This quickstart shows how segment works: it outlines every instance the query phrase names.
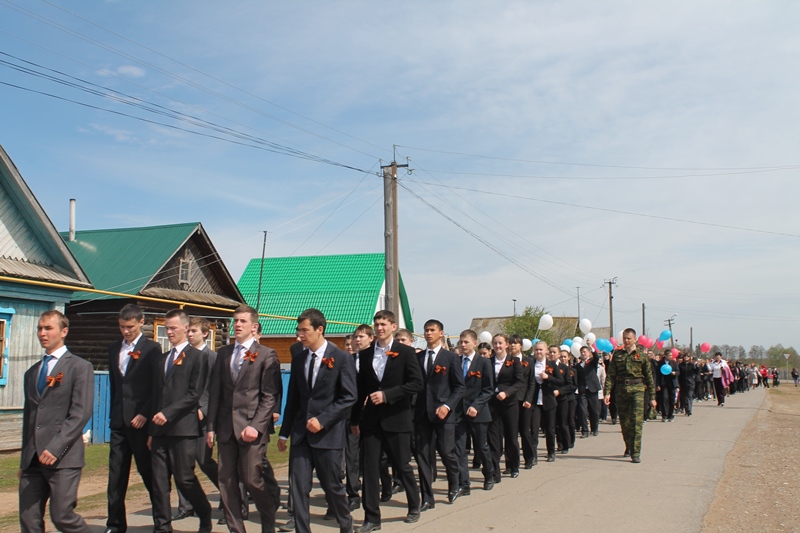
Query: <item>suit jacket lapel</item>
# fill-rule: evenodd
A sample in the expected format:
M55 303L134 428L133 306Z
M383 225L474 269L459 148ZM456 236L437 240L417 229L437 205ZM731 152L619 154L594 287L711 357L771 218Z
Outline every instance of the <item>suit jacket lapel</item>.
M67 351L60 357L58 359L55 365L52 370L48 375L57 376L59 372L63 371L63 369L67 362L68 357L71 357L71 353ZM46 384L40 396L42 398L44 398L52 387L51 387ZM38 373L37 375L37 386L38 384ZM37 391L38 393L38 386Z

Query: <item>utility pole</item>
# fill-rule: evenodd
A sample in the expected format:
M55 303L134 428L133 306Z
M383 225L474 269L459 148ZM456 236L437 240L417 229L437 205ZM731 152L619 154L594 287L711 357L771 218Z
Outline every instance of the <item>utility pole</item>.
M516 316L516 299L512 299L513 303L513 316Z
M645 317L646 313L646 308L644 303L642 303L642 335L645 335L646 329L646 321Z
M398 226L397 185L397 168L407 168L408 164L399 165L394 160L390 165L380 166L383 172L384 188L385 266L385 289L386 297L385 308L394 313L400 322L399 287L399 275Z
M674 318L678 315L675 313L668 319L664 321L665 325L668 326L670 333L672 333L672 326L674 322ZM670 336L671 345L674 349L674 335Z
M580 297L580 287L576 287L577 293L578 317L578 324L580 324L581 316Z
M264 266L265 256L265 252L268 232L263 230L264 236L262 250L262 255L261 260L259 280L257 296L256 309L257 312L261 312L259 311L262 286Z
M610 326L610 334L612 337L615 333L613 319L613 296L612 285L617 285L617 277L615 277L610 280L606 280L604 283L608 285L609 310Z
M690 327L690 348L691 348L690 352L693 357L696 356L693 341L693 327Z

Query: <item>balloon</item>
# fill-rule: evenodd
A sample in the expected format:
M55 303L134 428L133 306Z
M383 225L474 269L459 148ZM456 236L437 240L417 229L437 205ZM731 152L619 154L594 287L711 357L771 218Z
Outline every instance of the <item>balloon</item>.
M618 341L618 345L622 345L623 344L624 334L624 330L622 331L620 331L618 337L617 336Z
M591 345L595 343L597 339L596 335L594 333L588 332L590 333L586 334L585 340L588 345Z
M590 320L584 318L579 321L579 329L580 329L582 333L587 334L591 331L592 328L592 324Z
M553 318L550 314L545 314L540 317L539 322L539 329L543 331L549 330L553 325Z
M672 357L675 358L680 354L680 351L676 348L672 348L671 353Z
M537 338L535 338L531 341L532 343L532 345L534 345L539 342L541 342L541 340Z
M709 343L705 342L701 344L700 349L703 354L710 352L711 346Z
M487 331L483 331L479 336L479 338L480 342L485 343L491 343L492 339L492 335L491 333Z
M570 350L570 346L566 345L567 344L562 344L560 347L560 351L568 351Z
M528 339L523 339L522 342L522 347L523 351L527 351L531 349L532 347L532 342Z
M642 335L640 335L637 340L638 344L643 346L647 346L647 342L648 338L646 336Z
M656 342L652 339L648 337L646 337L646 345L645 345L648 349L653 347L653 346L655 343Z
M668 329L662 331L659 337L659 340L664 341L669 340L672 336L672 332Z
M611 336L608 340L611 345L615 347L616 345L617 347L617 342L616 338L612 337Z
M580 357L580 350L582 346L578 344L574 343L573 344L570 349L570 352L576 357Z
M562 344L562 346L572 347L573 341L572 339L565 339Z
M580 346L582 346L584 342L583 338L578 336L577 336L572 339L573 343L573 344L577 344Z
M670 365L669 364L665 364L660 367L660 372L664 375L668 375L672 373L672 369Z
M609 353L613 351L614 346L610 340L606 339L597 339L597 346L599 349L601 351Z
M663 348L664 346L664 341L660 340L659 339L656 343L656 345L659 350Z

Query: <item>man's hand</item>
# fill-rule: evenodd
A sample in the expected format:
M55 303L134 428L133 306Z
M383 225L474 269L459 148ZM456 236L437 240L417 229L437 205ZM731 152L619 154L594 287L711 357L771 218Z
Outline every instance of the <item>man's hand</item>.
M544 371L539 375L542 380L547 380L549 377L548 373L545 371Z
M385 403L385 396L383 392L384 391L378 391L371 393L369 396L370 401L375 405L379 405Z
M55 464L58 459L47 450L43 450L45 451L39 456L39 462L43 465L47 466Z
M659 392L661 389L661 387L659 386L656 387L657 392Z
M152 436L148 436L147 442L147 446L148 450L152 451Z
M651 407L654 409L656 408L657 404L656 400L651 400L650 403Z
M161 411L155 415L154 416L152 420L156 425L161 426L165 425L167 422L167 420Z
M611 397L610 395L605 395L604 398L604 402L606 405L610 405Z
M131 426L135 429L140 429L145 425L146 421L146 417L140 414L141 415L136 415L132 420L131 422Z
M20 480L22 476L22 469L19 469L17 472L17 479Z
M530 409L532 406L533 405L529 402L525 401L524 403L523 401L522 407L526 409Z
M443 405L436 409L435 413L437 417L441 420L444 420L448 415L450 411L450 410L447 406Z
M316 417L313 417L307 421L306 429L312 433L317 433L323 429L321 424Z
M557 397L560 395L560 391L558 390L554 390L554 396Z
M208 448L213 449L214 443L215 432L213 431L208 431L206 435L206 444Z
M199 408L197 412L198 416L198 420L201 421L204 419L204 416L201 410Z
M360 426L356 425L351 425L350 427L352 435L359 436L360 434Z
M287 447L287 439L284 439L280 438L277 443L277 447L280 452L282 452L286 451Z
M240 435L243 441L248 443L256 440L258 436L258 431L254 428L250 426L246 426Z
M479 414L478 413L477 409L473 407L469 407L466 412L466 415L473 418L477 416Z
M507 396L506 392L502 391L496 395L496 398L500 401L506 400Z
M272 417L273 424L276 424L280 418L280 413L274 413L273 412Z

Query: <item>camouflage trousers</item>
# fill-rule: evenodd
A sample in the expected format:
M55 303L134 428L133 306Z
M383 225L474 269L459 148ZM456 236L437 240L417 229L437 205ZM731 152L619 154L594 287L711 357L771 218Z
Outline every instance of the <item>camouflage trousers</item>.
M641 451L642 431L644 416L644 408L645 394L644 390L633 390L620 387L616 391L616 399L621 430L626 447L630 452L632 456L639 456Z

